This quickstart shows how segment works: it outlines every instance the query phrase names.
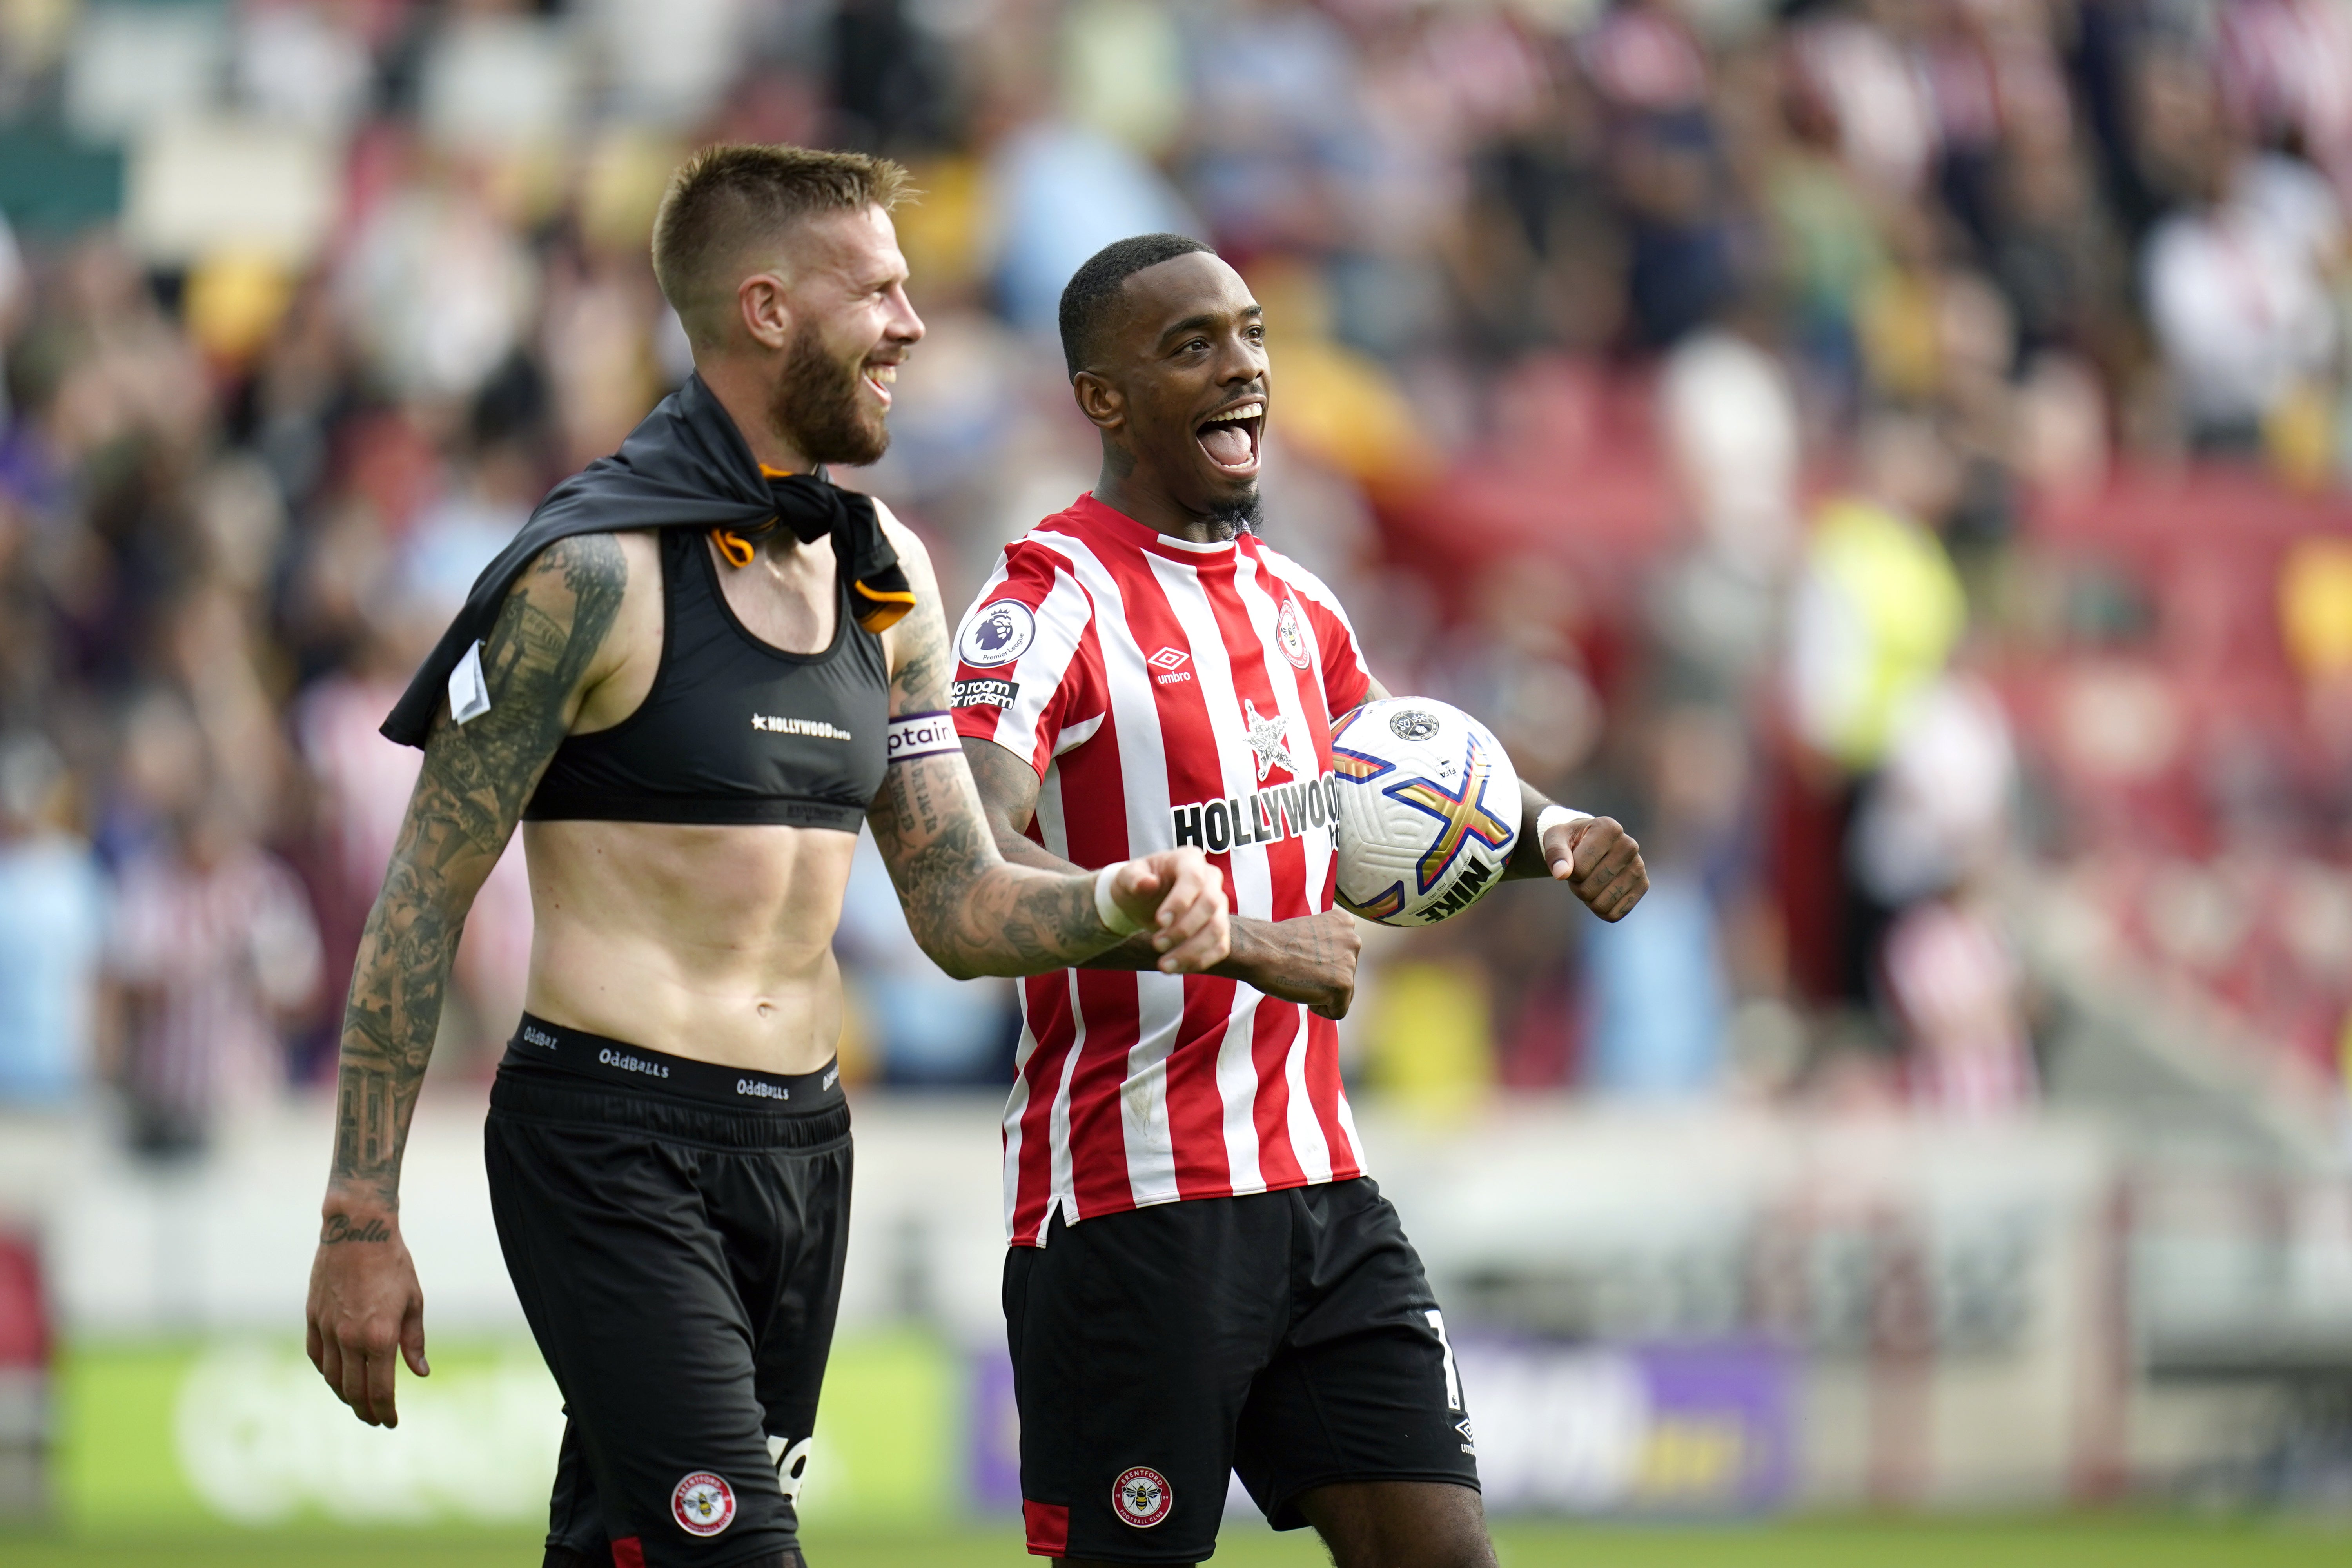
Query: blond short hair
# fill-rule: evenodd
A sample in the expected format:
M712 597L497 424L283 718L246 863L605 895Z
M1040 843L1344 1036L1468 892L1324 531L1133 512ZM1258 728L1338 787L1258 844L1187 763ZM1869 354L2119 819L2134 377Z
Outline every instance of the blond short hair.
M764 144L719 144L698 151L675 172L655 219L651 260L659 288L697 343L715 339L747 248L809 216L834 211L861 212L875 205L887 211L910 193L908 170L892 161L863 153Z

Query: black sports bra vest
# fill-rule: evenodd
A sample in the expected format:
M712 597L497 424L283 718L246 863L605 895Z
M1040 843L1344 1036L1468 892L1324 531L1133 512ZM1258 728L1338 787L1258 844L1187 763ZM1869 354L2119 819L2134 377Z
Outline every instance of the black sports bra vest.
M842 590L833 644L821 654L795 655L772 647L745 629L725 601L701 531L674 527L659 531L666 628L655 681L637 710L611 729L566 738L559 746L523 816L530 820L600 820L708 825L776 824L856 832L884 777L889 677L881 640L856 626Z

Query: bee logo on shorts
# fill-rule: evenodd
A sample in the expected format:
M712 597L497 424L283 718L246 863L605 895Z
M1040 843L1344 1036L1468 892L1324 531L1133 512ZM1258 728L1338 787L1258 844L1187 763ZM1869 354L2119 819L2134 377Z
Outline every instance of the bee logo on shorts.
M1172 1508L1172 1490L1163 1475L1150 1468L1138 1467L1126 1469L1114 1483L1113 1500L1116 1511L1126 1523L1139 1529L1151 1528L1166 1519Z
M736 1514L736 1500L727 1480L711 1472L693 1472L684 1477L674 1489L672 1502L674 1518L682 1529L698 1537L716 1536L729 1527Z

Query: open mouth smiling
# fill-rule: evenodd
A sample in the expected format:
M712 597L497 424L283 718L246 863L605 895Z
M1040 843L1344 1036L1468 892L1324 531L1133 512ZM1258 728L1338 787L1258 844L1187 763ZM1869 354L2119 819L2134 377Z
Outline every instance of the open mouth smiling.
M898 366L895 363L869 363L864 368L861 378L887 409L893 402L892 385L896 380Z
M1212 463L1223 473L1242 478L1257 472L1265 409L1263 396L1251 398L1218 412L1196 426L1196 439Z

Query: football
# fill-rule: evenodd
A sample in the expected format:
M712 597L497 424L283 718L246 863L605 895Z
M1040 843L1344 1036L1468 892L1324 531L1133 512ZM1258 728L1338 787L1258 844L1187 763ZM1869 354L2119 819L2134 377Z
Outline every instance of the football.
M1499 879L1519 835L1520 796L1516 770L1494 735L1473 717L1446 703L1427 699L1398 697L1370 702L1345 714L1332 731L1333 770L1338 779L1337 895L1341 905L1360 918L1399 927L1435 923L1465 910Z

